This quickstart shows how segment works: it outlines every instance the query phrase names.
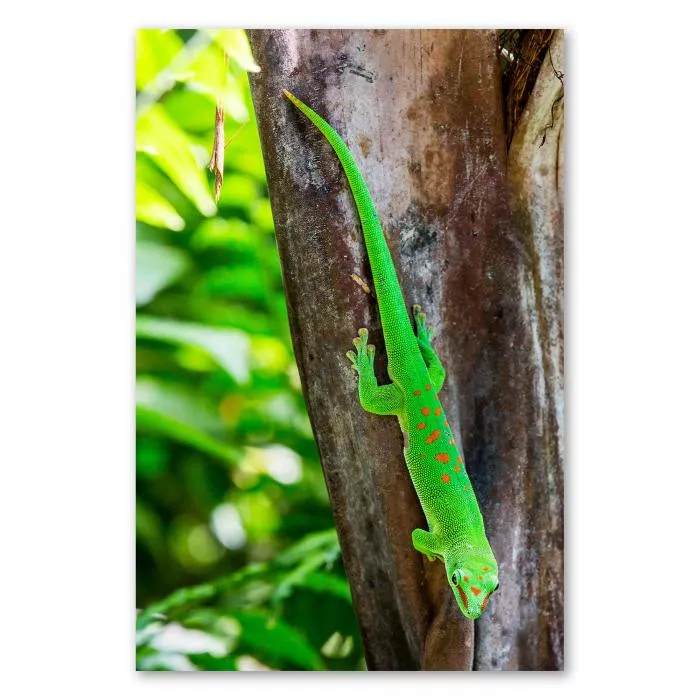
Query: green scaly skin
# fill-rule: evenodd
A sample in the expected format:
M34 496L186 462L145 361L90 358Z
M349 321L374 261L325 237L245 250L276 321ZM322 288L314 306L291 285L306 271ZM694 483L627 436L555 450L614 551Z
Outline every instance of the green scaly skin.
M473 489L438 397L445 378L445 371L431 344L431 335L419 306L413 306L416 329L414 333L389 250L367 187L349 149L334 129L314 111L286 90L285 95L320 131L334 149L346 173L360 218L376 291L388 360L388 373L393 383L379 386L374 373L375 346L368 344L368 332L363 327L353 342L357 352L347 352L348 357L359 376L359 398L361 406L370 413L397 416L405 438L404 454L406 463L430 530L417 529L411 534L414 547L430 559L439 558L444 562L448 580L462 613L470 619L477 619L483 612L489 597L498 586L498 567L485 533L483 519Z

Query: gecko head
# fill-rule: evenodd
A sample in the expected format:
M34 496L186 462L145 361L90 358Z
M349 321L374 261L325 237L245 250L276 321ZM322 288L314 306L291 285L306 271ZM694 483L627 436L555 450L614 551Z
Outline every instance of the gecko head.
M452 589L461 611L468 618L474 620L481 616L491 595L499 586L497 564L492 557L477 557L473 555L462 560L446 560L446 572Z

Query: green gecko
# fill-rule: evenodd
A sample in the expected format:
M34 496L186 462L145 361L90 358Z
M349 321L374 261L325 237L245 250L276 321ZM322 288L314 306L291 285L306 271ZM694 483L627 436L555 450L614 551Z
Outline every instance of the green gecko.
M425 315L417 305L412 306L417 329L414 333L389 250L367 186L349 149L334 129L314 111L286 90L285 95L320 131L334 149L346 174L360 218L376 292L388 360L388 374L393 383L378 386L374 371L375 347L368 343L368 330L362 327L353 342L357 352L350 351L346 354L359 376L359 401L363 409L373 414L397 416L404 435L404 458L430 530L416 529L412 532L413 547L431 560L437 557L444 562L447 577L461 611L467 618L476 619L482 614L490 596L498 587L498 566L485 533L483 520L475 494L438 396L445 379L445 370L431 344L432 329L425 328Z

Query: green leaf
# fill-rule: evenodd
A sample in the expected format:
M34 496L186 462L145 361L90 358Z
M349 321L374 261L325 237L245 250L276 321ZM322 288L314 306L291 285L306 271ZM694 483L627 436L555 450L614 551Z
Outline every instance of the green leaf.
M268 288L268 282L258 266L249 265L247 266L238 266L233 274L230 267L219 267L211 269L206 274L202 275L196 286L197 290L209 295L216 296L220 295L239 300L249 300L261 304L265 304L269 293Z
M350 589L346 579L321 571L314 571L307 574L303 580L297 584L311 590L322 593L327 593L343 599L352 605L352 599Z
M224 432L225 427L213 407L201 400L196 399L184 390L149 378L138 378L136 382L136 408L137 430L165 435L176 441L189 445L228 463L236 463L240 457L239 451L231 447L215 436Z
M154 162L147 153L136 153L136 182L141 182L167 200L170 205L188 222L199 218L199 212L192 203L172 181Z
M324 665L320 656L299 631L280 620L271 623L268 614L261 612L236 612L235 616L241 624L242 629L238 651L242 652L247 649L257 658L278 665L287 662L299 668L310 670L324 670Z
M253 223L255 224L265 231L274 232L274 222L270 202L267 198L259 198L250 206L250 212ZM274 252L276 257L279 258L276 249Z
M170 117L184 129L191 132L213 132L215 120L215 104L210 95L193 91L185 83L183 87L172 91L163 99L163 103Z
M326 557L324 551L314 553L306 558L294 569L290 572L284 575L279 581L272 599L273 605L278 603L285 598L292 594L294 587L302 585L311 572L316 570L325 563Z
M266 175L262 155L261 145L256 125L254 121L236 133L236 137L231 141L225 152L225 158L226 172L234 172L251 176L262 185L266 184Z
M154 80L169 65L182 49L183 43L176 33L170 30L156 29L144 29L136 31L136 88L141 90Z
M166 612L172 617L173 611L179 608L197 603L201 604L210 599L222 591L230 591L254 578L262 576L267 572L269 567L265 564L259 563L254 563L216 580L208 583L178 589L163 599L150 605L138 613L136 624L137 630L142 630L155 621L162 621L167 619Z
M136 182L136 219L154 226L179 231L185 228L185 222L169 202L156 191L141 181Z
M243 29L229 29L215 31L214 35L214 39L238 65L243 70L249 72L259 72L260 68L255 61L253 57L247 37Z
M188 257L181 251L166 245L148 241L137 241L136 246L136 287L135 294L137 307L151 302L159 292L180 278L190 265Z
M136 144L137 150L148 154L198 209L204 216L212 216L216 211L216 206L209 188L203 167L198 163L194 155L190 139L160 104L153 104L137 117L136 126Z
M150 550L157 550L162 544L162 531L161 522L158 514L143 501L137 497L136 502L136 519L136 528L135 526L137 540L142 540L149 545Z
M233 656L217 657L207 653L190 654L189 658L201 671L232 671L236 670Z
M224 60L224 53L218 46L212 45L200 53L193 62L191 66L192 74L188 82L188 89L205 93L223 106L225 114L239 123L243 123L249 120L248 110L245 103L243 91L241 83L229 74L227 64ZM212 106L212 115L214 112L214 106Z
M190 241L191 247L196 250L204 250L212 248L223 248L236 251L240 256L254 257L257 253L259 235L255 228L246 222L235 218L227 220L218 217L204 220L194 233Z
M235 207L247 210L258 198L259 192L257 184L253 179L248 176L230 173L225 176L220 196L220 206Z
M137 476L147 480L159 478L167 472L169 456L167 448L162 440L151 438L144 438L137 440L136 449Z
M136 338L148 338L180 345L193 345L205 351L237 382L246 383L249 379L249 353L250 343L247 335L237 330L211 327L198 324L167 320L149 316L139 315L136 320Z
M251 357L256 369L263 373L274 376L283 372L288 368L291 359L287 345L277 338L271 337L258 336L252 339L251 346Z
M340 552L337 534L334 529L329 529L324 531L313 533L303 538L276 558L276 564L283 566L289 566L321 550L326 553L327 561L333 561Z

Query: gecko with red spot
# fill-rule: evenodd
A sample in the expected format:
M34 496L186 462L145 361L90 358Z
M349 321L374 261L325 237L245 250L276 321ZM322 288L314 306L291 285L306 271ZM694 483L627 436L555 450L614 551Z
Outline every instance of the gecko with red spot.
M451 431L438 397L445 378L445 370L432 346L430 330L425 327L425 315L416 304L413 309L416 328L414 332L387 244L368 189L348 147L334 129L313 110L287 91L285 95L321 132L335 151L347 176L360 219L375 286L387 355L390 384L378 386L374 371L375 348L368 341L368 331L362 327L353 342L357 351L346 353L359 376L359 402L370 413L396 416L405 435L404 457L428 524L428 530L416 529L411 533L414 548L431 559L440 558L444 563L447 577L461 611L467 618L476 619L481 615L491 594L498 588L498 566L488 541L478 503ZM478 578L479 586L468 586L468 581Z

